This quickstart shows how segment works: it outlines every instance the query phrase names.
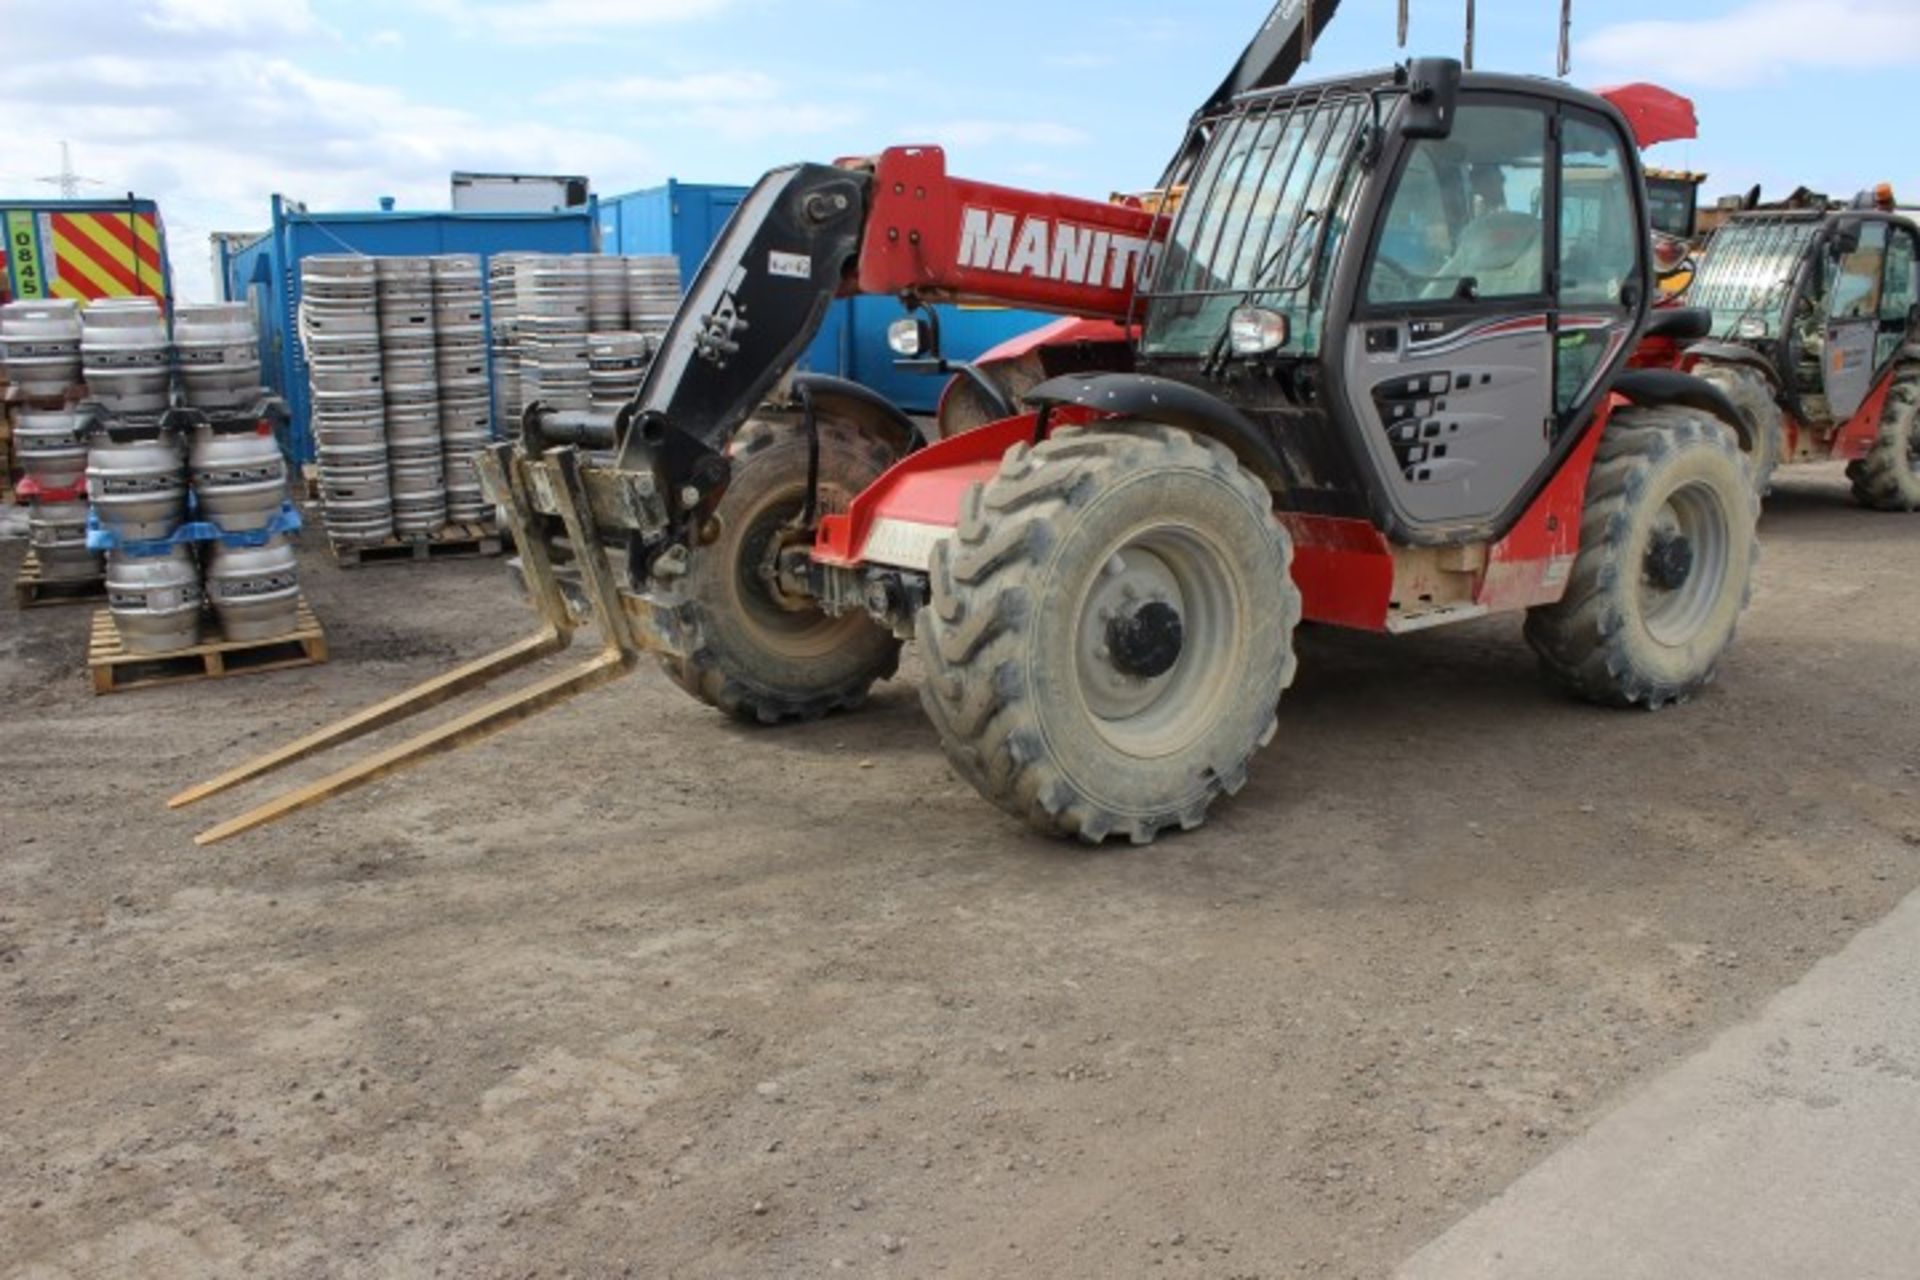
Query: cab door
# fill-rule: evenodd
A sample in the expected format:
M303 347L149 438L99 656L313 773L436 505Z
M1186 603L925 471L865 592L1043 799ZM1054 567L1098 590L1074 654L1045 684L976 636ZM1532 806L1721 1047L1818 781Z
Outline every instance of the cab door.
M1349 407L1401 523L1456 535L1465 529L1494 527L1537 489L1561 446L1590 417L1646 306L1645 213L1629 143L1609 120L1570 105L1539 103L1505 105L1492 98L1462 104L1450 138L1408 146L1375 233L1344 357Z
M1546 457L1551 432L1554 304L1550 276L1552 185L1549 106L1530 103L1509 106L1469 99L1458 109L1450 138L1409 143L1376 231L1345 351L1347 405L1383 485L1390 510L1407 526L1454 526L1491 520Z
M1838 220L1827 240L1828 287L1823 352L1823 387L1832 421L1844 422L1852 418L1869 396L1875 379L1881 322L1880 312L1887 265L1890 224L1880 220Z

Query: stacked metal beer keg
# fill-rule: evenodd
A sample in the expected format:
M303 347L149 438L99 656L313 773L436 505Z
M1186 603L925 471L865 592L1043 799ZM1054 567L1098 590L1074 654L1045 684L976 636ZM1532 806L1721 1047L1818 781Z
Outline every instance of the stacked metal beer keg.
M375 259L351 255L314 255L302 260L301 335L310 377L313 434L315 438L324 518L330 540L343 546L384 542L394 534L390 484Z
M639 256L496 254L489 272L496 405L502 422L515 431L524 406L536 399L552 408L614 412L636 394L664 333L681 303L679 261L672 255Z
M504 434L517 437L523 408L521 368L521 345L517 310L516 265L527 254L502 253L491 256L488 266L488 306L493 367L493 391L495 412Z
M485 518L487 510L474 460L492 438L492 423L487 362L487 331L480 261L476 255L446 255L433 260L433 271L439 388L439 432L444 470L447 519L458 522L476 522Z
M541 255L516 262L516 310L522 339L521 382L525 402L539 401L553 408L584 411L589 407L588 346L590 327L591 274L586 255L567 256Z
M0 308L0 351L10 383L18 388L24 403L15 427L15 446L26 477L20 491L28 500L28 531L40 578L52 582L83 582L100 580L103 570L101 558L87 549L85 492L86 436L84 421L74 407L80 380L81 321L77 305L70 301L17 301Z
M378 259L379 307L394 532L404 537L432 534L447 522L445 476L440 433L440 397L432 259L389 257Z
M82 369L89 395L85 412L92 430L85 477L93 516L106 535L108 604L126 651L140 653L181 649L199 642L203 594L199 570L190 545L177 537L188 514L188 480L179 435L167 417L172 401L171 352L164 314L152 298L96 300L83 312Z
M191 387L182 389L195 420L189 458L189 477L198 512L208 534L204 571L205 594L227 640L253 640L286 634L298 627L299 577L296 555L288 538L287 467L269 419L249 413L236 417L226 406L197 404Z
M625 259L628 275L628 297L629 327L635 332L657 336L665 333L679 307L682 294L682 283L678 259L672 255L642 255Z
M596 412L610 413L617 411L637 394L658 341L651 335L632 332L597 332L589 336L589 355L590 408Z

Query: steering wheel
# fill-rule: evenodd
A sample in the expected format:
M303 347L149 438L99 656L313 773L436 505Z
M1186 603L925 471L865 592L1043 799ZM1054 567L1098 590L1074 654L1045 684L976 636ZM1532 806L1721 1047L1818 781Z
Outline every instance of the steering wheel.
M1396 277L1396 288L1393 300L1409 300L1419 296L1419 291L1424 283L1430 283L1434 278L1414 271L1396 260L1384 254L1378 254L1375 259L1375 269L1386 268Z

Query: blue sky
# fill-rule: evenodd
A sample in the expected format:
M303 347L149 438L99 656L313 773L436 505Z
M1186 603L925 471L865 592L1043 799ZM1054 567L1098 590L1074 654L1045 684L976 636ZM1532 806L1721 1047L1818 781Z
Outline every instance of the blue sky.
M745 183L776 162L867 152L895 142L941 142L968 176L1097 196L1154 181L1194 105L1215 85L1267 13L1268 0L973 1L947 6L876 0L224 0L0 0L9 71L0 84L11 149L0 160L0 196L49 192L32 179L58 169L58 142L70 140L79 172L162 201L183 293L206 294L205 233L261 228L275 190L326 208L366 207L385 194L410 207L445 207L448 172L456 168L586 172L603 193L682 179ZM1654 79L1694 96L1702 119L1702 140L1658 149L1656 163L1710 170L1709 196L1760 183L1777 192L1803 182L1838 193L1889 179L1920 204L1920 150L1896 130L1920 105L1920 0L1576 0L1575 83ZM1549 74L1555 47L1556 0L1481 0L1481 67ZM1395 59L1393 0L1346 0L1308 75L1379 66ZM1414 0L1413 53L1454 53L1460 48L1462 0Z

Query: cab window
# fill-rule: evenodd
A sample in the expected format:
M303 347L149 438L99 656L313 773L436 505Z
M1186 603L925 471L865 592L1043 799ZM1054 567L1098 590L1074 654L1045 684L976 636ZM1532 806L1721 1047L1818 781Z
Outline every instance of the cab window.
M1888 242L1888 225L1880 222L1868 222L1858 226L1858 244L1840 253L1836 261L1830 297L1829 316L1835 320L1878 318Z
M1459 301L1534 296L1545 292L1547 235L1543 212L1547 127L1545 115L1536 109L1468 104L1459 110L1449 139L1420 141L1413 147L1399 179L1369 271L1366 297L1370 302Z
M1561 298L1565 303L1618 305L1625 287L1638 277L1640 239L1627 160L1618 134L1601 124L1570 116L1562 133Z

